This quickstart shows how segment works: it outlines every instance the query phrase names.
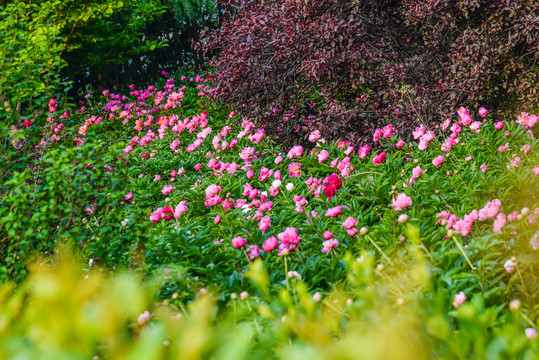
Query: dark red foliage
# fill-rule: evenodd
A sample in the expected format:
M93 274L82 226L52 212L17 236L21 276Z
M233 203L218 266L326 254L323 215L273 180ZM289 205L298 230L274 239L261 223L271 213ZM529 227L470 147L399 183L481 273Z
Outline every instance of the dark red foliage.
M206 35L205 50L220 51L212 64L218 71L211 77L216 85L216 95L230 103L234 103L243 115L252 117L281 140L297 140L318 128L326 138L346 138L354 144L365 141L374 128L392 122L400 135L407 135L415 121L437 122L451 115L462 105L474 108L485 106L491 111L527 110L538 104L539 8L536 1L428 0L351 0L347 1L327 0L240 0L222 0L221 4L226 9L222 27Z
M328 198L328 201L331 201L332 197L336 194L337 190L341 189L342 185L342 181L339 176L339 175L334 173L324 179L323 184L327 184L323 191L324 195Z

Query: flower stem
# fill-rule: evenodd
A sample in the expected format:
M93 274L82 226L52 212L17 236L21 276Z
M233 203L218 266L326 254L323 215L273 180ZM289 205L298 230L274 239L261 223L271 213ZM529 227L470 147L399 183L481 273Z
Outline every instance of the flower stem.
M460 251L465 258L470 267L471 267L472 271L476 270L476 269L472 264L468 257L465 253L462 247L456 238L457 237L453 235L452 237L454 241L458 247Z
M366 237L375 247L380 253L388 262L389 264L393 266L394 265L387 255L383 252L379 246L369 237L371 236L366 236ZM356 235L356 237L360 238Z

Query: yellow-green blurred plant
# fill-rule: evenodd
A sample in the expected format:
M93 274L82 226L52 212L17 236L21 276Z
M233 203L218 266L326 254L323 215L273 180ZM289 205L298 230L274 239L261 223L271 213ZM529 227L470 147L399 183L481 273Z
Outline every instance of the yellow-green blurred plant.
M105 274L97 270L87 271L64 252L51 262L34 265L28 278L16 289L10 284L3 285L0 291L0 359L251 359L255 358L318 359L384 359L513 358L534 359L539 352L539 339L528 339L522 330L522 318L516 308L503 324L496 324L492 308L485 308L480 295L449 314L443 296L426 301L425 293L435 297L437 292L432 286L428 266L411 230L411 255L398 267L382 267L365 251L358 259L347 254L345 261L349 277L326 294L310 294L305 283L295 276L289 277L289 287L278 290L269 286L268 275L260 260L254 262L246 275L260 291L231 296L231 301L218 301L210 290L203 289L192 295L192 301L181 302L178 293L163 301L155 299L151 281L144 281L134 274Z

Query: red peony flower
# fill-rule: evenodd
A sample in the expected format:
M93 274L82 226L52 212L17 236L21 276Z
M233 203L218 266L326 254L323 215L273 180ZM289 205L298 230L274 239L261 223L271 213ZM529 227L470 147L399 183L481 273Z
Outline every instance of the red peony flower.
M328 201L331 201L331 198L336 194L337 190L341 189L342 185L342 181L338 175L334 173L329 176L323 180L323 184L327 184L323 191L324 195L328 197Z

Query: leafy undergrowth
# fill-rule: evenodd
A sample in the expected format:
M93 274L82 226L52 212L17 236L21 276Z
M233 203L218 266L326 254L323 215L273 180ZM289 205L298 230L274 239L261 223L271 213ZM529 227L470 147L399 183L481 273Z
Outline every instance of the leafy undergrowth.
M114 355L116 344L102 344L101 336L119 336L135 347L158 346L153 356L169 356L162 343L174 349L195 349L191 355L256 356L352 358L363 350L368 358L394 358L393 354L414 354L414 358L518 357L531 358L537 353L538 285L539 158L537 141L532 136L537 117L523 113L517 120L493 122L482 108L475 122L465 108L459 110L460 119L448 120L434 129L416 128L413 142L403 142L390 124L373 134L381 149L373 153L367 145L355 150L343 141L326 143L317 131L309 136L313 148L280 148L248 119L238 120L232 112L207 100L212 88L199 77L168 79L162 88L132 89L129 94L88 94L86 103L74 113L59 111L51 100L50 117L39 150L43 154L30 169L14 174L5 186L9 193L1 200L2 276L22 280L27 258L55 251L58 242L71 244L88 263L87 272L97 264L109 269L131 269L140 273L155 295L182 315L185 328L201 335L196 344L190 331L176 329L155 304L146 315L132 323L134 314L145 309L140 301L110 322L118 334L99 328L91 339L81 339L81 351ZM10 329L11 320L0 321L0 333L20 334L37 319L23 314L41 311L37 300L24 309L21 300L40 276L40 271L7 300L26 319L18 330ZM88 311L74 294L65 296L74 313ZM384 344L390 336L395 343L395 352ZM46 341L29 333L27 341Z

